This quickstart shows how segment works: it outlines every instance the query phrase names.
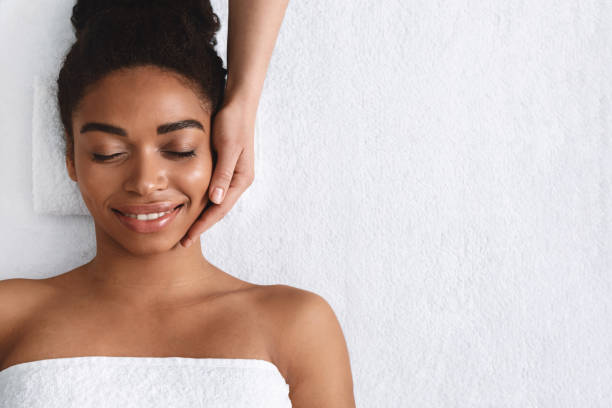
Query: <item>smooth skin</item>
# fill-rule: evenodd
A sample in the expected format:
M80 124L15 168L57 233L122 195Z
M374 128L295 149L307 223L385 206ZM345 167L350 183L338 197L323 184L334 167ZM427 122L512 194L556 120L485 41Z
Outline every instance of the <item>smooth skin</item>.
M67 174L76 182L94 221L96 240L96 255L90 262L63 274L47 279L13 279L0 281L0 370L19 363L53 358L101 355L118 356L168 356L265 359L276 365L288 384L293 407L354 407L353 386L348 350L340 325L330 305L315 293L285 285L257 285L235 278L208 262L202 254L199 236L188 249L178 243L206 205L213 164L210 134L210 105L202 102L179 74L168 72L152 65L116 71L98 81L84 97L80 106L73 114L74 157L66 156ZM134 232L122 224L112 208L123 205L149 203L160 201L185 204L171 224L156 233ZM188 119L199 122L203 128L189 127L162 134L157 133L158 126ZM87 123L98 123L122 129L125 135L121 136L103 129L82 131ZM176 153L194 151L194 156L179 157Z
M227 52L228 59L227 63L228 73L226 89L223 106L215 117L212 139L214 149L218 152L217 163L213 172L209 197L214 205L207 208L181 240L181 244L187 247L200 235L211 227L228 213L242 194L254 181L254 129L257 109L266 74L283 18L288 4L288 0L229 0L229 13ZM220 189L219 197L214 195Z

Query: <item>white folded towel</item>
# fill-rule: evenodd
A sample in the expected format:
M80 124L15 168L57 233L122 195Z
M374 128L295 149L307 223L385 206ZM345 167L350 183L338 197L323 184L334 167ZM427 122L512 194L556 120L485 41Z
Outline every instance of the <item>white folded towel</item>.
M267 408L290 408L289 386L276 366L269 361L256 359L193 358L173 357L138 357L86 356L48 359L17 364L0 371L0 408L65 408L72 407L87 408L146 407Z
M32 148L33 200L35 212L42 214L67 215L90 215L79 191L77 183L69 178L65 164L65 143L63 137L63 129L60 118L56 97L57 88L55 76L38 75L33 78L33 85Z

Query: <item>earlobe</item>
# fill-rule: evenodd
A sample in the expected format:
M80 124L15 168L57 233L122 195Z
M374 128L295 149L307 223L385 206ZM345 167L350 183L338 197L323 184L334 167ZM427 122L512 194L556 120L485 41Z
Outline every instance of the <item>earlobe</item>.
M66 147L65 154L65 158L66 168L69 176L73 181L78 182L77 178L76 173L74 162L74 148L72 143L68 142ZM64 140L68 141L70 140L69 136L65 131L65 138Z
M76 173L73 159L67 154L66 155L66 166L68 174L71 179L76 182L78 181L76 175Z

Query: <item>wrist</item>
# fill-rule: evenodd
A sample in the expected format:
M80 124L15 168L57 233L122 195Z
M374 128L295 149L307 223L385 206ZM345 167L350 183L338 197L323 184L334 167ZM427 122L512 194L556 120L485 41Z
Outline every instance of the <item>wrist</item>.
M229 92L226 90L223 101L222 109L228 108L233 109L237 109L243 112L243 116L244 115L254 120L257 112L258 106L259 98L245 93L235 92Z
M227 82L224 94L224 106L231 105L240 105L245 110L252 113L254 115L257 110L261 93L261 88L257 86L253 81L245 83L245 81L237 82L232 81L233 77L228 74Z

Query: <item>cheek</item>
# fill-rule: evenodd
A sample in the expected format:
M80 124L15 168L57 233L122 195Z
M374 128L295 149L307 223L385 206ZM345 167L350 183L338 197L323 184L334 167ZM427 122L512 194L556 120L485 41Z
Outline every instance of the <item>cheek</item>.
M170 183L175 185L178 189L183 191L196 206L204 205L207 201L205 194L209 186L212 174L212 164L211 160L200 160L194 159L189 163L172 169L170 176Z
M112 195L117 189L117 184L120 180L117 176L113 177L113 173L98 166L88 163L82 158L81 160L77 159L75 168L78 176L78 186L81 192L83 199L87 206L91 212L96 207L104 202L106 198Z

